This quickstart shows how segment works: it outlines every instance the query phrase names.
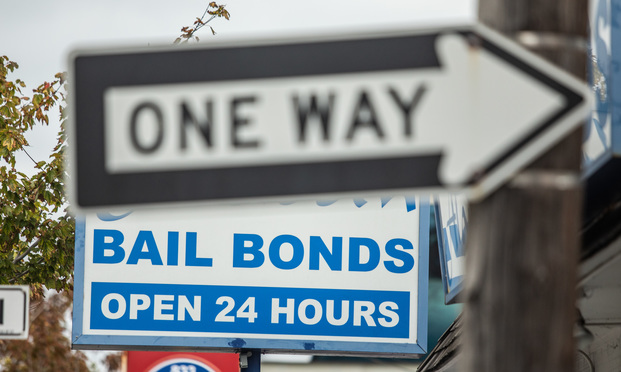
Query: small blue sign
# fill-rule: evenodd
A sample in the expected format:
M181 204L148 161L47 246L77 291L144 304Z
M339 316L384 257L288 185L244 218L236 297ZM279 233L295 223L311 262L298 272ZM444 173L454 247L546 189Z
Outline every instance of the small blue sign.
M467 215L466 198L456 195L443 195L435 198L435 210L436 226L438 237L438 246L442 276L445 293L445 301L447 304L457 302L457 296L462 288L463 277L465 265L465 258L464 249L467 227Z
M612 142L613 152L615 156L621 155L621 0L599 0L598 19L602 20L604 26L609 26L610 34L609 38L610 46L610 55L611 63L609 64L610 94L612 117ZM609 2L610 6L606 6ZM599 36L599 28L597 31Z
M621 0L590 0L591 26L590 53L588 64L587 62L589 80L592 90L594 104L590 121L585 126L583 149L583 167L585 176L589 176L603 165L612 157L621 155L621 93L621 40Z

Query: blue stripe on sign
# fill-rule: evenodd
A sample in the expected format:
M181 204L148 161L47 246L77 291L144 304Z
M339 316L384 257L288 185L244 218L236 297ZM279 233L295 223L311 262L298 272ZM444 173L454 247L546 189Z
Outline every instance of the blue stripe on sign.
M409 338L410 292L358 290L292 288L185 285L163 284L105 283L92 283L91 300L91 328L105 330L208 332L243 333L250 334L336 336L395 338Z

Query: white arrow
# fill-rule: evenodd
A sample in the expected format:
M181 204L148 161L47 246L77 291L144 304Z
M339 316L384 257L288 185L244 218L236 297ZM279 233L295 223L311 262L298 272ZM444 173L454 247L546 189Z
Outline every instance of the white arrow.
M445 79L435 87L438 99L430 102L421 113L421 123L433 122L438 124L420 127L440 130L429 135L443 137L444 156L440 174L441 180L447 184L462 184L502 155L505 151L531 135L544 122L566 107L566 98L560 93L523 71L507 63L485 49L469 46L466 38L453 35L438 38L438 52L448 71ZM584 104L571 116L552 128L556 141L578 124L586 114L588 105ZM588 94L586 87L571 76L549 69L543 61L537 61L538 65L574 89ZM533 159L537 154L528 152L517 161L523 164L526 158ZM549 146L552 139L545 137L539 147ZM522 52L523 59L530 57Z

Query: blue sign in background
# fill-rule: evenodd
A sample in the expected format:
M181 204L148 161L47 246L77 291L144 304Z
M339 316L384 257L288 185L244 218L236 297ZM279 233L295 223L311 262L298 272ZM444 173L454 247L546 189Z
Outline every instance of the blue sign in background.
M611 138L614 155L618 156L621 155L621 93L621 54L621 0L610 0L610 7L608 7L608 1L600 0L598 4L597 19L601 19L605 25L610 25L610 47L609 56L610 63L607 66L607 71L610 89L609 100L611 103L612 119ZM598 61L604 58L600 51Z
M461 292L463 284L463 267L465 256L464 248L467 231L467 215L465 201L464 199L459 199L454 195L446 195L442 197L436 197L434 210L436 226L440 265L445 296L445 304L451 304L458 301L457 295ZM444 215L442 211L444 205Z
M590 59L587 64L589 82L593 91L594 105L590 122L585 127L585 148L583 152L583 165L585 176L589 176L609 161L611 157L621 155L621 93L621 40L621 0L591 0L591 24ZM592 146L596 143L595 150L588 146Z

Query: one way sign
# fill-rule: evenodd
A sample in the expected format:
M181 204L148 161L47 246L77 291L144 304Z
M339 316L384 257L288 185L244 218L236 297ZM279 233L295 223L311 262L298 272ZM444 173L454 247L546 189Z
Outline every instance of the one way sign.
M217 43L212 41L199 47L113 51L82 51L72 54L71 66L73 78L71 142L72 199L74 207L87 209L174 202L363 195L470 187L478 195L491 191L578 125L588 111L588 87L483 26L476 26L364 36Z

